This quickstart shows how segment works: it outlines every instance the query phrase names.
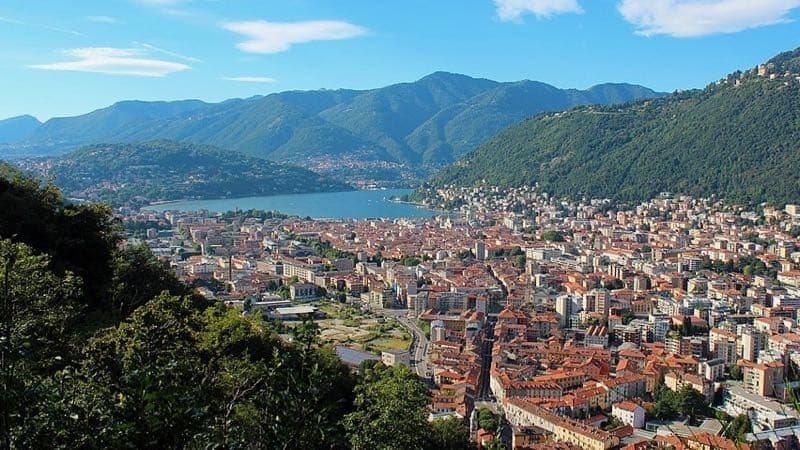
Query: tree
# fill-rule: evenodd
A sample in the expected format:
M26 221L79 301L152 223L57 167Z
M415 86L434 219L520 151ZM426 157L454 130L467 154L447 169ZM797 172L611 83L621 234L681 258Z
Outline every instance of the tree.
M494 438L486 443L483 448L486 450L504 450L507 448L506 447L499 438Z
M431 426L427 420L426 408L430 400L430 394L422 382L405 366L398 366L387 368L381 365L376 365L373 370L365 372L364 378L356 387L355 411L345 417L344 422L352 448L356 450L367 449L401 449L425 447L431 435Z
M525 269L526 263L526 256L524 255L520 255L516 256L515 266L519 269Z
M0 327L0 368L2 399L0 419L0 448L46 448L58 430L51 428L57 420L47 400L54 393L48 375L64 368L76 355L75 325L81 308L77 300L81 297L80 281L69 272L62 279L50 270L50 258L45 255L38 255L28 246L1 239L0 244L0 293L2 300L2 323Z
M680 414L684 416L688 416L693 418L707 414L708 404L703 394L698 391L688 384L686 384L678 391L677 396L676 405Z
M487 408L480 408L478 411L478 415L479 427L486 430L494 432L497 428L498 423L493 413Z
M749 418L746 414L739 414L728 424L725 430L725 436L737 443L743 443L747 442L746 435L752 432L752 424Z
M437 419L431 422L432 432L428 448L439 450L463 450L470 447L470 437L469 432L460 418L456 417L450 417L442 419Z
M138 309L124 322L107 333L91 340L85 351L85 359L69 387L73 404L68 414L76 417L75 424L88 424L90 431L80 429L70 434L77 440L70 447L116 448L123 444L141 448L176 448L211 445L228 448L326 448L344 444L344 431L339 422L351 403L352 384L347 371L330 351L306 344L286 344L275 335L256 317L244 316L220 303L202 310L190 297L176 297L163 294Z
M563 234L555 230L546 230L541 234L541 238L547 241L556 242L562 242L565 240Z
M137 308L149 300L166 291L173 295L188 295L189 291L162 262L155 258L151 250L145 244L119 251L113 258L113 271L111 289L111 309L122 317L126 317Z
M732 365L728 367L728 369L729 374L732 380L742 380L743 378L743 373L741 367L735 364Z

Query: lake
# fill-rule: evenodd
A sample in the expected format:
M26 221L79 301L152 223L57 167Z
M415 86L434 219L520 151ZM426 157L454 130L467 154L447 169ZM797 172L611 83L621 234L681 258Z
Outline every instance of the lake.
M435 212L409 204L390 202L388 198L397 197L411 193L411 189L388 189L386 190L358 190L354 191L251 197L228 199L181 201L154 205L145 208L150 210L163 211L169 210L188 211L208 210L214 212L224 212L238 209L243 210L256 209L268 211L278 211L282 213L304 217L340 219L345 218L359 219L368 218L414 218L435 216Z

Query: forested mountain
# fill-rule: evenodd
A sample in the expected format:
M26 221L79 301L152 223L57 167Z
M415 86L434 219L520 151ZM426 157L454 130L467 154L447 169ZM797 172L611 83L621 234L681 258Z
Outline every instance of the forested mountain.
M194 198L200 199L350 190L350 186L298 167L273 162L210 146L169 141L154 141L135 144L100 144L86 147L63 156L43 160L37 159L20 161L20 165L45 177L53 177L54 182L71 197L118 204L132 202L137 203Z
M467 448L469 435L459 419L426 420L430 395L425 385L406 367L387 368L379 364L362 364L360 375L354 375L336 357L332 349L318 343L319 329L310 320L292 328L292 342L277 335L277 325L204 298L182 283L145 247L121 247L122 234L108 207L94 204L66 205L59 190L30 178L4 164L0 165L0 278L4 305L0 321L0 389L3 393L0 447L7 449L195 449L199 448L262 449Z
M293 91L211 104L195 101L171 102L124 102L81 116L49 120L22 142L5 146L0 152L8 156L56 154L94 143L126 143L160 139L169 139L214 145L277 161L299 163L308 168L339 163L344 160L389 162L413 170L426 166L450 162L510 124L539 112L561 110L580 104L613 103L657 96L655 92L640 86L617 84L600 85L585 91L558 89L547 84L528 81L505 83L442 72L438 72L411 83L403 83L366 91L344 90Z
M12 143L17 142L26 138L35 130L40 127L41 123L39 120L32 116L28 115L24 115L2 120L0 120L0 143Z
M538 183L542 190L560 196L579 197L584 195L627 201L641 201L666 191L703 196L717 195L735 202L800 202L800 49L777 56L763 66L761 76L756 69L732 74L702 90L679 93L662 98L635 102L620 106L583 106L561 113L543 114L510 127L433 178L428 185L434 187L452 184L468 186L484 182L504 186ZM416 198L424 197L424 192L418 192Z

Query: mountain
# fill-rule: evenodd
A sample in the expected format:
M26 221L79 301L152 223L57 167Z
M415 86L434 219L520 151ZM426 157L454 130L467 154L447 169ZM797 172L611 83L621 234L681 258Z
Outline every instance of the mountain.
M22 167L47 177L53 177L55 183L70 197L121 204L126 203L142 203L193 198L200 199L350 190L349 186L307 170L205 145L164 141L154 141L137 144L100 144L86 147L66 155L47 160L35 159L18 162Z
M29 115L24 115L2 120L0 120L0 143L13 143L24 139L28 136L41 125L40 121L34 117Z
M458 185L469 186L484 182L504 186L538 183L542 190L558 196L608 198L624 201L641 201L666 191L702 196L715 194L737 202L760 202L783 203L800 201L800 53L800 49L776 56L760 68L765 72L759 75L758 68L735 73L703 89L617 106L583 106L561 113L543 114L510 127L434 177L428 186ZM415 199L431 194L417 191Z
M160 139L167 139L214 145L281 162L297 163L314 170L361 172L368 176L374 171L388 169L412 173L429 170L453 161L510 124L540 112L561 110L578 105L599 103L605 104L660 96L656 92L640 86L613 84L596 86L585 91L559 89L543 83L527 81L504 83L438 71L412 83L402 83L367 91L344 90L291 91L213 104L192 100L177 102L123 102L77 117L50 119L24 141L1 149L8 156L39 156L63 153L84 145L99 143L129 143Z

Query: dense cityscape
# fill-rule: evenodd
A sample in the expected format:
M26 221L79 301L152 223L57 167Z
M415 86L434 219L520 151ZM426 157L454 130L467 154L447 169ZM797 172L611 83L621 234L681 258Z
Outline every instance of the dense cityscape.
M558 442L582 448L646 448L653 441L682 448L746 448L744 442L769 441L773 448L789 448L798 419L794 404L800 341L796 323L800 297L800 250L796 245L800 229L800 206L750 208L666 193L629 210L613 208L606 199L569 203L527 187L509 190L488 187L441 189L437 198L461 204L460 211L427 219L308 220L253 211L222 214L120 210L132 246L145 242L185 282L231 306L291 326L307 315L318 321L323 341L336 346L338 356L356 370L366 359L410 366L430 387L429 419L457 416L480 445L503 439L516 448L538 448Z

